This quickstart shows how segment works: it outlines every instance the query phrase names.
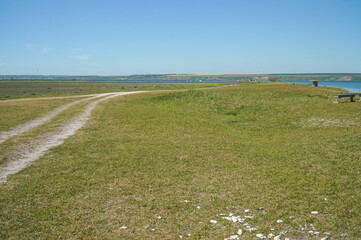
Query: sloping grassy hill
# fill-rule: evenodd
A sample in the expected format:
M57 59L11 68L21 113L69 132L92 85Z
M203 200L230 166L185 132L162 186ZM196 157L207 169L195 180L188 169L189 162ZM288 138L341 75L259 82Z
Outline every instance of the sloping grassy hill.
M27 239L35 238L46 239L176 239L180 237L191 239L223 239L235 234L240 229L244 230L241 239L255 239L257 234L287 237L294 239L321 238L329 236L333 239L356 239L360 236L361 196L361 129L360 124L361 106L359 102L353 103L333 104L332 95L339 90L301 85L265 84L243 84L231 87L163 93L155 92L112 99L95 109L91 120L79 133L51 151L28 168L9 178L8 182L0 184L0 238ZM231 213L243 221L232 222L226 219Z

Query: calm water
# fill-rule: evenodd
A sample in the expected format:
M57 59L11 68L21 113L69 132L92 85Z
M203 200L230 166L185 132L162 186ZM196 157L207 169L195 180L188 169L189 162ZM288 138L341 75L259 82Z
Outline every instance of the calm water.
M319 81L319 86L323 86L341 88L347 90L350 92L361 92L361 81ZM311 82L309 81L287 81L287 82L303 84L307 84L311 85Z

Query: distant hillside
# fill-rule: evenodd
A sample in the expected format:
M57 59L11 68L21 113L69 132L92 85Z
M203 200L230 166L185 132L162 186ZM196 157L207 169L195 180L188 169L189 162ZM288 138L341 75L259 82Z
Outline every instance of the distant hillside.
M7 81L11 80L18 81L70 81L120 81L124 82L163 81L176 81L197 82L201 81L214 82L230 82L239 81L258 80L262 81L267 80L270 76L277 77L279 81L294 81L311 80L356 81L361 81L361 73L319 73L315 74L163 74L141 75L117 76L98 76L94 75L86 76L51 75L0 75L0 81Z

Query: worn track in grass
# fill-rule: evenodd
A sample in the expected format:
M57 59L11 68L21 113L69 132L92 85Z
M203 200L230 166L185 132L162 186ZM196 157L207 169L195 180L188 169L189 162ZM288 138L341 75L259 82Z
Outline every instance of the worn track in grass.
M88 100L92 100L99 97L100 99L93 101L87 105L82 113L72 118L63 124L55 131L46 133L38 137L26 144L19 146L10 156L5 164L0 169L0 182L4 182L9 174L13 174L23 169L29 164L42 156L51 148L62 144L64 140L72 135L86 123L90 116L92 111L98 103L113 97L143 92L142 90L137 92L121 92L115 93L97 94L89 98L78 100L62 106L56 109L44 116L20 125L7 132L3 132L0 136L0 143L11 137L30 130L48 121L59 113L75 104Z

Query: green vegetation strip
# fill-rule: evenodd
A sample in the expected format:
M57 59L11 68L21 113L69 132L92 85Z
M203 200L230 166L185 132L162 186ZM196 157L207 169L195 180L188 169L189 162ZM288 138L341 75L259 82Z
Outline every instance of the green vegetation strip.
M189 89L193 89L201 87L213 87L221 84L168 84L155 84L149 85L145 84L124 84L97 82L71 82L51 81L47 82L43 81L39 82L35 81L8 81L10 82L0 81L0 100L23 98L31 98L46 97L59 96L80 95L111 92L116 92L148 90L166 90Z
M360 236L361 196L360 128L361 103L332 104L333 95L340 90L287 84L242 84L233 87L165 93L152 93L114 98L96 108L90 121L79 133L52 150L34 164L9 178L7 182L0 185L0 238L33 239L73 239L176 239L180 235L190 239L223 239L243 229L242 239L255 239L257 234L284 234L292 239L299 239L328 236L325 232L330 233L332 239L355 239ZM243 223L232 223L219 214L249 216ZM245 222L258 230L249 232Z

